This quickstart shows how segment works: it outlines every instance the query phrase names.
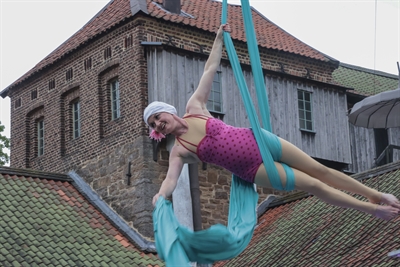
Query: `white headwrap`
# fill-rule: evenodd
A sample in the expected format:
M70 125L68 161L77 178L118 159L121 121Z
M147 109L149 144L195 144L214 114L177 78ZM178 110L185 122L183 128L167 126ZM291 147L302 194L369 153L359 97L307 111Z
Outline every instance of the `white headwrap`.
M160 112L166 112L172 114L177 114L175 107L166 103L157 101L154 101L146 107L144 111L144 115L143 115L145 123L149 126L148 121L149 117L154 114Z

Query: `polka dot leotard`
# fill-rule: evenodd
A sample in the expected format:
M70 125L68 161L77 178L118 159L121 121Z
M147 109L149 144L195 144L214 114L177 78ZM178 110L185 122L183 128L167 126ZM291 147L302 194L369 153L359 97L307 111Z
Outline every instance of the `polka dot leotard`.
M262 159L255 138L251 129L234 127L226 124L221 120L200 115L191 115L193 114L182 117L185 119L189 118L206 120L206 134L197 146L181 138L177 137L178 142L188 150L196 154L201 161L218 165L226 169L240 177L240 178L253 183L256 174L259 167L262 163ZM197 148L196 152L187 147L187 143Z

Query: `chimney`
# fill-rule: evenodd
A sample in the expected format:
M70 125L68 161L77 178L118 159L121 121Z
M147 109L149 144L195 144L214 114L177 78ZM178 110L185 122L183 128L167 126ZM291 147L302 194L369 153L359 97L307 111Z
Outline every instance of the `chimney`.
M167 10L172 13L179 14L181 13L181 0L164 0L163 3L163 7Z

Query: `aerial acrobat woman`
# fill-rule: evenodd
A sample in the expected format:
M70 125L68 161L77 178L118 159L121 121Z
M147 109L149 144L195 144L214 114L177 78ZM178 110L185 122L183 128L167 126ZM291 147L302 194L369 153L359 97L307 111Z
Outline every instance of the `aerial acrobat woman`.
M218 31L211 51L198 86L186 105L186 113L182 118L178 117L174 107L166 103L156 101L149 104L144 111L144 120L152 129L151 136L161 138L168 134L173 134L176 138L176 142L171 151L167 175L159 191L153 198L153 206L160 196L167 197L171 195L175 188L181 171L185 163L195 163L201 161L215 164L221 166L245 180L264 187L271 187L255 138L251 129L234 127L212 117L206 106L212 85L213 78L221 61L223 41L223 31L231 32L229 24L222 24ZM355 209L385 220L394 219L400 212L400 202L395 196L377 191L340 172L320 164L291 143L263 129L263 137L268 139L269 148L283 186L290 180L294 181L295 189L309 192L325 202L339 207ZM361 201L339 190L351 192L365 197L370 201ZM288 172L286 165L290 167Z

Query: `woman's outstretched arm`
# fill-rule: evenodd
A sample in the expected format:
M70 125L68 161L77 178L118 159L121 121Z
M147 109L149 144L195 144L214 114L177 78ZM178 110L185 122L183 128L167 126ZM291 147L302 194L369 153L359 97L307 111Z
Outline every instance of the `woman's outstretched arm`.
M159 192L154 196L152 201L153 205L155 205L160 195L166 198L171 196L177 185L178 180L184 164L187 163L196 163L197 161L195 158L191 157L189 153L186 149L181 146L174 146L171 151L170 155L169 164L167 175L161 186Z
M224 24L220 26L220 27L215 38L211 52L205 65L204 71L197 88L189 100L186 107L186 112L192 114L199 114L210 115L207 109L207 103L210 93L214 76L219 67L222 54L223 40L223 31L230 32L230 28L229 24Z

